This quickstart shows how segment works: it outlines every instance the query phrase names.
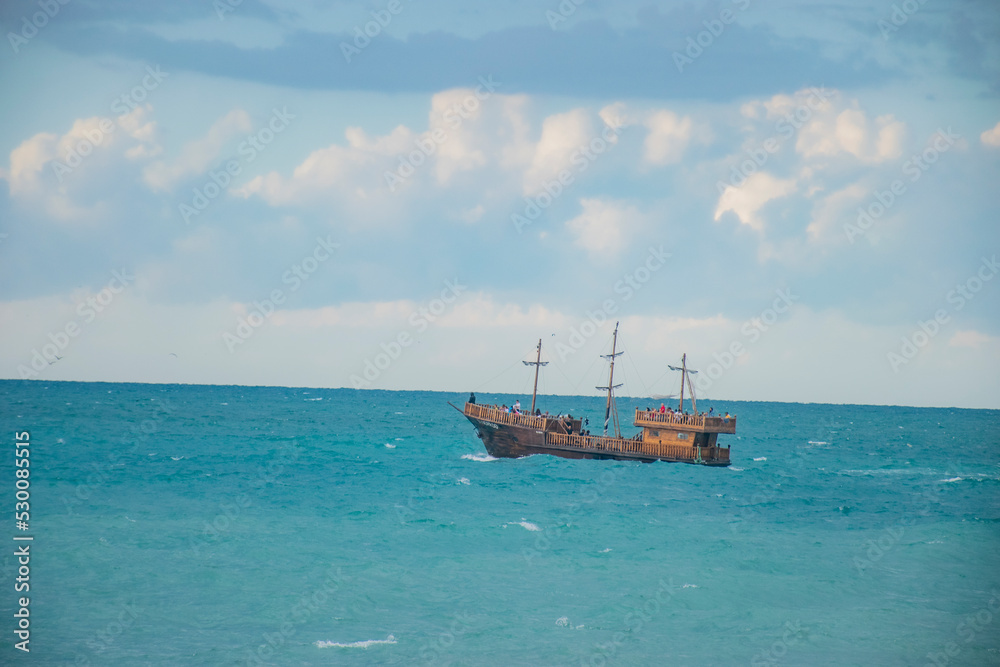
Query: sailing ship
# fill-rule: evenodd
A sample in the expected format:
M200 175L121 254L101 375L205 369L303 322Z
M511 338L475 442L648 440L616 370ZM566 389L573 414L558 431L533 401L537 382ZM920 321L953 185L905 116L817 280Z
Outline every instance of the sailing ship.
M623 385L614 383L615 358L623 353L617 349L618 327L616 322L610 355L601 355L610 361L608 384L596 388L607 392L603 435L594 435L582 430L582 420L568 415L542 415L536 408L539 369L549 362L541 362L541 338L538 343L535 361L523 361L527 365L535 365L535 380L530 413L524 414L508 411L504 407L467 402L461 412L471 422L489 454L495 457L518 458L534 454L549 454L566 458L680 462L712 466L730 466L730 448L719 445L719 434L736 434L736 416L712 416L698 413L690 374L696 372L687 368L685 353L680 367L668 366L681 374L680 402L678 411L635 408L634 426L643 429L634 436L626 438L621 435L618 415L614 399L614 390ZM691 393L692 414L684 413L685 380ZM609 426L613 426L614 434L608 435Z

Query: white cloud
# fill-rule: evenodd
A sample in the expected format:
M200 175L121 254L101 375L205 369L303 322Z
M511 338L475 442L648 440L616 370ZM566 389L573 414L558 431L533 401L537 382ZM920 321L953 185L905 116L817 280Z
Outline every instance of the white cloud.
M644 143L644 159L647 163L660 166L679 162L691 139L693 122L690 117L680 117L673 112L666 110L660 110L649 115L645 121L645 125L649 130Z
M542 191L544 180L554 178L561 170L571 168L572 155L587 145L595 134L593 118L585 109L575 109L570 111L549 116L543 121L541 136L535 147L531 163L524 175L524 194L529 195Z
M861 183L854 183L818 199L813 207L811 220L806 230L810 242L826 244L847 240L843 230L843 224L846 220L855 221L849 216L854 212L852 207L864 201L871 191Z
M108 215L107 200L122 195L123 176L133 171L135 162L156 155L161 149L156 140L155 122L145 120L152 107L146 105L116 119L93 117L75 120L69 131L60 136L53 133L39 133L26 140L10 153L10 168L0 173L9 183L11 195L28 205L43 211L54 220L61 222L94 223L103 221Z
M720 197L714 216L716 222L728 211L732 211L742 223L759 232L764 231L765 223L758 213L769 201L787 196L796 190L795 179L779 179L765 172L758 172L751 175L741 187L727 186Z
M393 300L395 301L354 302L309 309L281 309L270 318L274 326L298 329L347 328L358 329L387 328L408 328L412 326L409 321L410 317L422 307L426 307L426 303L410 300ZM434 327L456 328L461 327L517 327L526 326L546 328L556 328L566 325L567 317L540 304L523 305L514 303L499 303L492 296L482 293L459 295L454 305L434 320ZM244 316L248 311L247 304L235 303L229 309L237 316Z
M228 141L239 134L249 133L253 128L249 115L241 109L235 109L223 117L215 121L204 136L184 145L178 157L172 161L161 160L148 165L144 171L144 181L155 191L168 191L179 181L189 176L201 174L208 170L218 159L220 153Z
M574 237L574 243L588 251L594 257L614 257L624 248L630 235L642 225L643 217L634 207L619 202L585 198L580 200L583 211L576 217L566 222L565 227Z
M820 110L805 126L800 129L796 143L796 150L806 158L831 157L847 153L863 163L877 163L899 158L902 154L902 144L906 125L890 114L877 117L873 122L868 119L866 113L855 106L836 113L831 110L825 113Z
M988 335L974 330L957 331L948 341L948 347L960 347L979 348L985 345L991 345L1000 342L1000 339Z
M983 145L995 148L1000 148L1000 121L992 128L985 131L980 135L980 139Z
M337 196L364 197L370 192L389 192L382 178L384 170L394 168L391 159L415 149L415 134L408 128L400 124L388 135L369 137L362 128L349 127L345 130L346 146L336 144L312 152L294 170L289 178L273 172L256 177L240 188L239 192L244 198L256 194L273 206L304 204Z
M46 164L55 158L56 152L57 135L50 133L39 133L21 143L10 155L10 166L7 177L12 195L19 196L36 192L41 189L41 173Z
M421 133L401 124L386 135L369 136L362 128L352 127L345 130L346 145L336 144L314 151L288 176L273 172L254 178L238 191L243 197L258 195L271 205L289 205L328 204L332 199L349 206L364 206L366 216L387 217L382 209L398 209L406 204L406 194L423 195L430 187L445 188L465 187L462 175L473 173L478 196L501 187L520 189L523 171L538 155L530 136L530 124L524 113L528 97L495 95L477 97L473 89L461 88L439 92L432 97L427 128ZM383 207L373 211L373 205L381 203Z
M473 89L461 88L441 92L433 95L427 131L421 137L431 136L435 132L443 139L433 157L436 184L443 185L451 183L454 176L462 172L470 172L492 165L502 168L523 168L532 158L532 146L529 137L530 125L524 113L528 98L522 95L508 96L494 94L481 100Z

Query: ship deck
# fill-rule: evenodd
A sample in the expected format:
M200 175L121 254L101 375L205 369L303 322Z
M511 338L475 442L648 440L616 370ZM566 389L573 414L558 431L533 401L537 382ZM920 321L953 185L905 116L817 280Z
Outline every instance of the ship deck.
M494 456L517 458L533 454L544 453L573 458L606 458L649 462L657 460L719 466L729 466L729 447L702 447L643 441L642 432L630 438L579 434L580 420L561 416L537 416L512 413L495 406L466 403L463 412L476 428L489 453ZM661 428L675 428L686 431L709 432L731 432L734 424L715 423L703 417L677 415L680 419L668 420L664 414L664 419L654 422Z

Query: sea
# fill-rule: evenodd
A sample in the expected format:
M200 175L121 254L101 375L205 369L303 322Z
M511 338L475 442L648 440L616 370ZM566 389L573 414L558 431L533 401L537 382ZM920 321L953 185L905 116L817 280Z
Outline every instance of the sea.
M0 557L0 664L13 665L1000 665L1000 410L714 401L697 407L738 415L738 434L719 438L731 445L732 465L726 469L683 464L577 460L538 455L516 460L490 458L469 422L448 403L461 406L468 394L410 391L23 381L0 381L0 419L6 444L0 474L4 548ZM541 396L540 409L588 417L592 432L603 419L604 399L597 396ZM634 408L656 405L651 399L619 398L625 434ZM479 394L479 403L530 403L530 396ZM17 491L26 491L28 507L15 508Z

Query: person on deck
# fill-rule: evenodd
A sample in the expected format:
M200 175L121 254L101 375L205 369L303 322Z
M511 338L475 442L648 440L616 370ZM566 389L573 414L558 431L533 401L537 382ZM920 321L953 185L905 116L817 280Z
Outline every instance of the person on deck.
M665 414L666 412L666 407L664 403L661 403L661 407L660 407L659 411L661 414Z
M474 392L470 392L468 403L473 404L477 403L476 402L476 398Z
M517 400L513 406L513 410L515 414L520 414L521 412L521 405L519 400Z

